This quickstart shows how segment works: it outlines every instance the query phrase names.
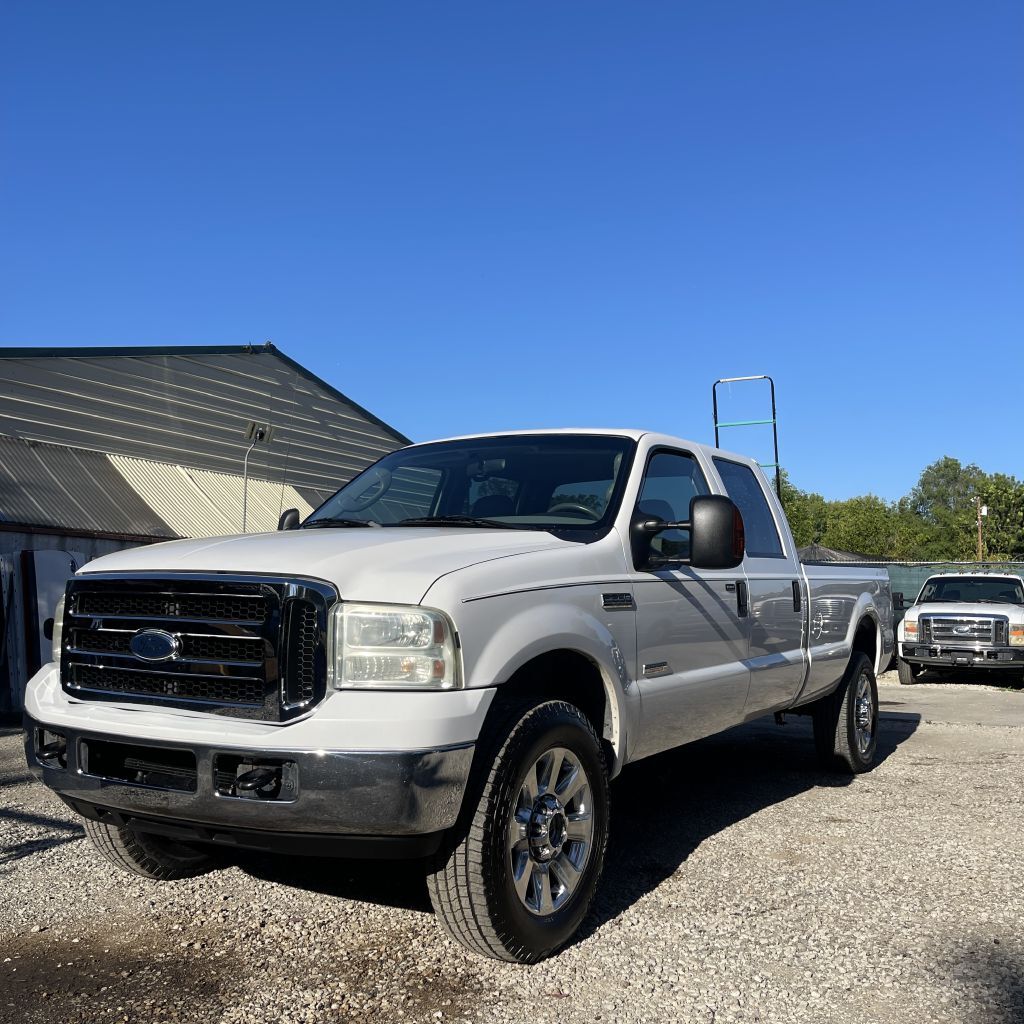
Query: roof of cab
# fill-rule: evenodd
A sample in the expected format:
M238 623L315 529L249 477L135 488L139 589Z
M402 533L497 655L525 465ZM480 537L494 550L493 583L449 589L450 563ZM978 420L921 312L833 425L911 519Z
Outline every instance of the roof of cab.
M452 436L417 443L410 447L446 442L510 436L521 436L563 434L569 435L576 434L628 437L638 442L642 439L648 439L652 444L701 450L710 455L721 455L730 459L753 465L758 465L751 457L719 448L700 442L660 433L633 428L570 427L572 428L538 428L522 430L510 430Z

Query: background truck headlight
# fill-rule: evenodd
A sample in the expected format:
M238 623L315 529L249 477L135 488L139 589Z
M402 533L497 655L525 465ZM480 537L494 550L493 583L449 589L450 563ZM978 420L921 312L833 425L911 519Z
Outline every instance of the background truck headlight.
M334 609L331 620L331 661L334 688L423 689L453 689L462 685L453 627L443 612L412 606L348 604L343 602Z

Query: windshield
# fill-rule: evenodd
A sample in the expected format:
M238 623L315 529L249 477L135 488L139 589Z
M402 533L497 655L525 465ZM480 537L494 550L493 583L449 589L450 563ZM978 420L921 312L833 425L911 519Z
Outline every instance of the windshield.
M992 577L965 577L949 576L927 580L916 603L935 602L958 602L1011 604L1020 605L1024 604L1024 586L1019 579Z
M607 530L614 518L636 445L627 437L595 435L552 434L490 437L434 443L402 449L384 457L337 492L305 521L302 528L317 526L412 526L429 525L547 530L584 534Z

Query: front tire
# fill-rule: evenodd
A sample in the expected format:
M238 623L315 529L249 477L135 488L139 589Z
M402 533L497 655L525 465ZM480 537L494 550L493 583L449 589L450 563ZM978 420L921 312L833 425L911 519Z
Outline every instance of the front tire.
M915 684L923 671L922 667L911 664L899 658L897 667L899 682L902 685L910 685Z
M133 831L125 828L87 819L84 823L86 833L97 850L105 859L122 870L153 880L176 880L195 876L210 871L216 862L210 854L186 844L161 836Z
M591 724L577 707L561 701L526 701L508 705L480 742L459 825L427 881L434 913L450 936L474 953L510 962L533 963L553 954L573 937L590 908L603 867L609 820L608 772L601 744Z
M870 660L862 653L854 653L840 684L835 692L819 702L813 713L814 735L819 762L823 768L845 774L858 774L872 769L877 748L878 706L877 684Z

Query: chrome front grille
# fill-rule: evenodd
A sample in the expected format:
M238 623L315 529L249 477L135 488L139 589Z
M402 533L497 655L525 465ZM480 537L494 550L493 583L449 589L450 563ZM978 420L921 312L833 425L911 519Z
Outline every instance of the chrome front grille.
M988 617L925 616L921 617L921 639L937 645L949 646L964 645L972 646L983 645L991 646L1000 642L1000 625L1006 621Z
M296 716L323 699L326 687L326 631L328 610L337 597L333 588L319 582L257 577L197 577L188 574L131 578L98 575L74 578L69 584L65 608L61 677L64 691L80 699L117 701L179 707L236 717L280 721ZM174 639L174 654L163 661L148 660L132 652L132 637L151 629Z

